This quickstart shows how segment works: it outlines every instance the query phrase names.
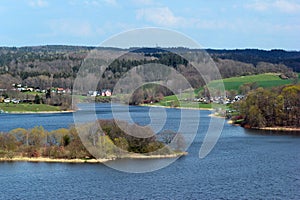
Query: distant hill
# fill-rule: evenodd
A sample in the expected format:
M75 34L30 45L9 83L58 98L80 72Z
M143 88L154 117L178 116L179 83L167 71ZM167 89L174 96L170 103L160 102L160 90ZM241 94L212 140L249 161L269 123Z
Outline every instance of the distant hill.
M45 46L21 47L20 48L12 47L0 47L0 89L11 87L12 83L21 83L33 87L47 88L52 86L57 87L72 88L73 82L80 67L85 58L91 50L97 47L79 46L53 45L47 45ZM292 70L300 72L300 52L295 51L273 50L269 51L253 49L237 50L219 50L207 49L207 51L213 59L218 67L223 78L247 75L252 75L271 72L274 73L281 73L290 78L294 76ZM129 48L128 51L138 56L124 57L117 60L113 60L102 76L100 83L101 87L112 89L117 80L126 72L135 66L154 62L170 66L174 68L184 75L190 82L192 86L196 88L204 85L204 83L199 75L188 62L187 60L171 52L180 52L184 54L196 54L204 51L198 49L176 48L163 49L155 48ZM124 49L102 47L96 48L105 51L124 51Z
M209 49L205 50L213 57L215 58L228 59L242 62L246 63L250 63L254 65L256 65L260 62L266 62L274 64L283 64L292 69L296 72L300 72L300 52L298 51L291 51L277 50L277 49L266 51L268 50L248 49L226 50L220 50Z

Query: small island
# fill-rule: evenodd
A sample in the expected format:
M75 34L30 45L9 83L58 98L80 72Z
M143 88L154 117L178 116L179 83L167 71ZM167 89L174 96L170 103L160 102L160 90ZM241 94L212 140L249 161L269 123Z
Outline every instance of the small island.
M100 125L102 130L96 128L94 123L83 124L77 127L73 126L68 129L60 129L51 131L47 131L42 127L38 127L28 130L21 128L14 129L7 133L0 133L0 161L16 161L45 162L100 163L117 159L129 158L138 159L161 158L171 158L178 157L188 154L182 150L185 148L185 141L182 135L169 130L166 130L156 135L149 127L144 127L133 124L128 124L127 122L111 120L99 120L96 122ZM125 131L120 128L120 125L127 130ZM127 134L127 132L133 133L134 135Z

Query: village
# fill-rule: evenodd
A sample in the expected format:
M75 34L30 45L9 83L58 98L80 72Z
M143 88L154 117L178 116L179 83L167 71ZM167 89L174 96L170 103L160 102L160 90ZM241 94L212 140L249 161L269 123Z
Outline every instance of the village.
M35 101L35 97L38 96L45 96L46 99L56 95L72 95L72 90L69 88L56 87L48 88L45 89L37 87L35 88L20 84L12 84L12 88L8 89L1 89L0 87L0 103L4 103L8 104L11 103L15 104L24 103L36 103ZM92 91L88 91L85 93L81 95L83 96L87 96L94 97L98 96L109 97L112 95L112 91L109 89L100 89L102 90Z
M0 89L0 103L7 103L5 104L11 103L15 104L24 103L35 103L35 96L44 96L46 99L56 95L72 95L72 90L69 88L56 87L48 88L44 89L37 87L36 88L27 86L20 84L13 84L11 89ZM191 101L206 104L212 103L217 104L231 104L238 101L242 100L244 97L244 95L237 95L231 98L226 96L204 97L195 98L192 100L184 99L180 99L180 101ZM85 93L81 94L82 96L93 97L111 97L113 92L109 89L102 89L100 90L90 90Z
M211 98L205 97L196 98L195 97L194 102L204 103L208 103L223 104L231 104L237 102L241 100L245 97L245 95L241 95L239 94L235 96L231 98L230 98L227 96L223 96L209 97Z

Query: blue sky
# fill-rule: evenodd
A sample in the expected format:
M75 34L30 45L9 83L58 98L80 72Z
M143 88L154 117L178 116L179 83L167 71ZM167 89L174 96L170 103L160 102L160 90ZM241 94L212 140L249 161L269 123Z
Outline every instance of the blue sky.
M21 46L55 44L78 45L88 45L97 46L108 38L121 32L137 28L150 27L160 27L181 32L194 40L206 48L230 49L245 48L300 50L300 0L246 0L242 1L234 0L191 0L187 1L177 0L162 1L146 0L64 0L1 0L0 5L0 46Z

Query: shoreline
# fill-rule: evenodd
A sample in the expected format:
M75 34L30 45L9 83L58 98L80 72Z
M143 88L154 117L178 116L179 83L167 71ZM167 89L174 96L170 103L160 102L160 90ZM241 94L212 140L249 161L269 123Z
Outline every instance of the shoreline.
M113 159L61 159L42 157L31 158L27 157L16 157L12 158L0 158L0 162L35 162L52 163L103 163L111 160Z
M249 129L260 130L264 130L279 131L283 131L281 132L289 131L296 132L300 132L300 127L280 127L276 126L278 127L261 127L263 128L253 127Z
M13 111L7 112L9 111L4 111L3 114L51 114L68 113L73 113L81 109L75 109L77 110L55 111ZM203 108L185 107L175 107L167 106L155 105L143 104L135 105L135 106L148 107L166 108L172 109L177 109L194 110L203 110L212 111L215 109L211 108Z
M277 126L275 127L263 127L261 128L257 127L253 127L247 128L243 127L241 128L256 130L265 130L274 131L289 132L300 132L300 127L283 127ZM235 124L232 120L228 120L227 123L233 125L238 126L242 126L239 124Z
M184 156L188 154L187 152L181 152L183 153L178 153L163 155L152 155L136 154L124 155L124 157L116 158L117 157L98 159L61 159L42 157L33 158L25 157L3 158L0 158L0 162L27 162L46 163L104 163L109 161L113 161L117 159L161 159L174 158Z
M215 109L211 108L201 108L185 107L175 107L167 106L155 105L142 104L138 105L135 106L151 107L164 108L182 109L193 110L207 110L212 111Z
M210 117L220 118L224 118L225 120L225 117L217 115L215 114L217 113L213 113L208 115Z
M37 112L33 111L17 111L5 112L5 114L52 114L67 113L73 113L77 111L75 110L68 110L64 111L35 111Z

